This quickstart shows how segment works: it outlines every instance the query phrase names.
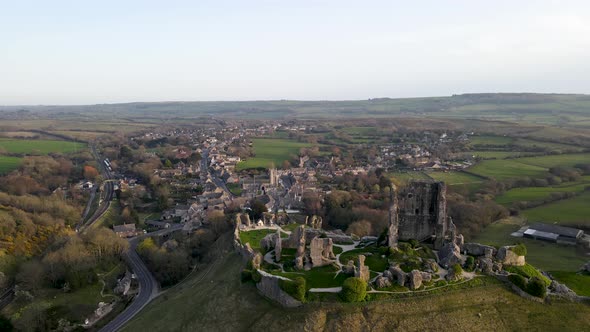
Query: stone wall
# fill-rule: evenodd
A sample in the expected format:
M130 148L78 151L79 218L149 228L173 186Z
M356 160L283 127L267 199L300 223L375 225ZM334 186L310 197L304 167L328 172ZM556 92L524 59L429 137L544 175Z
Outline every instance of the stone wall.
M260 293L266 297L280 304L285 307L300 307L303 303L295 299L281 289L279 285L279 280L284 279L288 280L289 279L273 275L261 270L258 270L261 276L260 282L256 284L256 286Z

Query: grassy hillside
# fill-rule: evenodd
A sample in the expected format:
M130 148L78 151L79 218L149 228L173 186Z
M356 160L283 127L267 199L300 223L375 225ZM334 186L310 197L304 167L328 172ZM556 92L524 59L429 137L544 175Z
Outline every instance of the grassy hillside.
M183 283L169 290L149 305L125 327L122 331L261 331L383 331L388 330L421 331L427 330L448 331L466 330L497 331L539 330L581 331L590 326L590 306L574 303L554 302L550 305L544 305L522 299L508 290L502 285L492 285L481 288L468 289L436 295L406 299L399 299L360 304L309 304L297 309L284 309L262 298L251 283L241 284L239 274L242 259L229 248L229 239L224 239L225 243L217 253L220 257L211 265L205 266Z

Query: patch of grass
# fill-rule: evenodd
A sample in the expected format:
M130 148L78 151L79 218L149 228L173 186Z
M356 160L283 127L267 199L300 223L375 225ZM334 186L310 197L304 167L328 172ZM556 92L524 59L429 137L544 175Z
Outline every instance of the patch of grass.
M521 212L531 222L538 222L553 223L578 227L590 225L590 192L585 192L572 198L558 201L530 209L525 210Z
M0 174L3 174L8 173L18 168L22 162L22 158L17 157L5 156L1 156L0 154Z
M288 224L280 227L284 230L287 231L293 231L298 227L302 225L303 224L294 223L290 223Z
M266 235L276 233L276 230L270 229L259 229L261 230L241 231L240 234L240 240L243 244L250 243L251 248L255 250L260 250L260 242Z
M581 296L590 296L590 274L585 274L573 272L554 271L550 274L560 282L565 284L571 289Z
M394 183L399 184L404 184L410 181L415 179L418 180L427 180L431 179L425 172L411 171L409 172L400 172L388 173L388 175L392 180Z
M357 249L345 252L339 257L341 264L346 265L350 259L351 260L356 261L357 257L362 254L366 257L365 261L365 265L369 266L369 269L376 272L382 272L389 267L389 265L387 257L383 257L379 251L379 249L373 246Z
M256 138L252 139L255 156L241 162L236 165L236 169L240 170L252 168L264 168L277 167L281 167L282 163L286 160L290 161L299 154L299 149L312 146L311 144L299 142L287 139L263 138Z
M78 151L85 148L85 144L76 142L52 140L39 140L17 139L0 139L0 148L8 153L35 155L44 155L55 152L62 153L69 153Z
M225 185L227 186L227 188L236 196L241 196L241 195L243 191L242 186L238 183L229 183Z
M340 287L345 279L351 276L341 273L337 273L338 269L330 265L326 266L314 268L308 271L286 272L273 271L272 274L279 275L292 279L299 277L302 277L306 279L306 289L317 288Z

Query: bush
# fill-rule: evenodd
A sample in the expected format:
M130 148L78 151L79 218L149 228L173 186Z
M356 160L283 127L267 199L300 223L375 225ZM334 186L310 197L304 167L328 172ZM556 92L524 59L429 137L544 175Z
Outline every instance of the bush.
M279 287L288 294L294 298L298 300L303 302L305 300L306 288L306 280L302 277L298 277L291 281L292 280L279 279Z
M460 276L462 274L463 270L459 264L455 264L452 266L452 270L454 274L454 276Z
M343 283L342 288L340 295L342 299L346 302L358 302L363 301L366 296L366 292L367 284L364 280L355 277L351 277L346 279Z
M261 275L257 270L253 270L251 274L251 276L252 280L256 283L260 282L262 277Z
M244 269L241 273L241 280L242 282L246 282L252 280L252 271L248 269Z
M448 284L446 280L437 280L434 284L435 287L439 287L446 286Z
M505 269L508 272L515 273L520 275L528 279L535 277L536 277L544 281L545 285L548 286L551 284L551 280L545 276L540 272L533 266L527 263L523 266L506 266Z
M520 256L526 256L527 254L527 249L525 245L521 243L515 246L511 249L514 253Z
M537 277L533 277L528 283L526 287L526 292L531 295L542 298L544 298L546 294L546 286L544 281Z
M475 266L475 260L473 256L468 256L466 259L465 266L464 264L465 270L469 271L473 271L473 270Z
M526 279L522 276L518 274L512 274L508 276L508 278L513 284L521 289L526 290L527 283Z
M419 246L419 242L415 239L410 239L408 242L411 247L415 249L416 248Z

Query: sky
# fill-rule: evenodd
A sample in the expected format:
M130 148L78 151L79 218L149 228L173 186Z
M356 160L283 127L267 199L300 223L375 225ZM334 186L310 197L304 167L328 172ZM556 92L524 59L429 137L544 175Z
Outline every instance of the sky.
M418 1L330 1L326 0L226 1L158 1L142 0L60 1L0 0L0 105L85 104L143 101L255 100L286 99L309 100L330 100L435 96L477 92L527 92L590 93L590 1L486 1L472 0Z

